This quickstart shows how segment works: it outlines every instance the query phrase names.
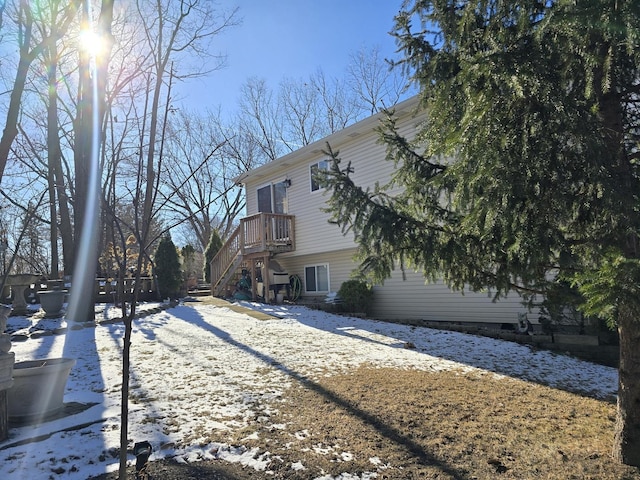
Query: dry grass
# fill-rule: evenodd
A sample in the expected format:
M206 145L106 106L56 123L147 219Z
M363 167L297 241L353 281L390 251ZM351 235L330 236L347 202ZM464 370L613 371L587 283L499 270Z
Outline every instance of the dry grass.
M443 372L404 371L363 367L351 373L323 378L316 383L298 384L287 391L277 413L266 420L258 415L248 428L227 442L258 447L262 453L270 452L272 474L218 461L181 465L165 461L151 465L152 479L310 479L347 472L354 475L377 471L377 479L477 479L640 480L640 470L619 465L611 460L609 453L613 436L615 404L513 379ZM291 467L302 464L304 470ZM112 475L99 478L116 478Z
M612 461L609 454L612 444L615 414L614 404L519 380L442 372L407 371L362 367L346 374L325 377L315 382L295 385L285 393L277 414L269 416L256 410L256 419L244 430L229 439L215 431L198 433L205 442L225 442L259 448L261 453L269 452L272 473L259 472L251 468L220 461L205 461L188 465L162 460L151 465L151 478L166 480L315 479L322 475L357 474L377 471L377 479L411 480L420 479L492 480L496 479L595 480L640 480L640 469L622 466ZM117 474L101 475L100 480L114 480ZM210 299L205 301L214 303L222 300ZM300 464L306 469L291 468Z
M296 386L287 394L287 402L273 421L287 424L287 429L262 431L256 444L282 459L277 478L315 478L322 474L359 473L378 470L371 460L388 467L378 472L378 478L399 479L429 478L446 479L616 479L640 479L639 470L616 465L609 457L615 414L615 405L538 385L510 379L497 379L490 375L476 376L383 369L361 368L353 373L324 378L320 383ZM298 460L306 467L306 471L294 471L289 467Z

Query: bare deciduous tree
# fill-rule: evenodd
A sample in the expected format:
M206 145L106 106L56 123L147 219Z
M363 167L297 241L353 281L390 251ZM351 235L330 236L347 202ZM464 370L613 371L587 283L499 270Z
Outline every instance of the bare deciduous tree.
M140 248L133 299L129 314L124 317L125 333L124 338L121 419L121 444L119 476L122 480L126 478L130 352L132 326L139 290L141 269L144 258L151 258L148 249L153 240L150 234L152 224L158 213L159 175L163 167L168 116L173 109L171 103L171 86L173 81L202 73L201 69L177 71L174 60L181 58L185 59L197 57L202 66L202 56L209 51L208 44L215 35L234 24L235 12L220 13L213 10L213 4L202 0L192 0L148 2L144 0L138 0L136 4L143 28L142 34L146 41L146 48L150 53L148 66L141 66L146 78L144 101L138 147L137 182L133 202L136 212L134 232Z
M333 133L343 129L350 124L355 122L358 118L359 111L355 99L349 95L346 81L338 78L328 78L320 68L317 72L310 76L309 82L319 93L321 105L320 110L321 121L327 130L327 133Z
M292 79L284 78L281 82L279 88L279 99L280 106L279 110L282 114L280 133L280 141L290 152L298 149L326 135L327 131L326 125L322 121L319 93L311 84L305 81L296 81Z
M280 130L278 123L279 113L278 104L273 92L267 85L265 80L251 77L241 88L241 97L239 105L240 111L240 117L244 131L252 135L252 141L260 147L262 157L272 161L279 157L284 148L279 144Z
M253 137L253 142L260 146L262 161L270 161L318 140L382 109L396 104L406 93L406 79L398 69L392 71L389 63L382 58L378 48L370 50L363 49L351 55L351 61L343 78L328 78L320 68L306 79L283 78L275 92L268 86L265 80L254 78L248 79L241 89L240 110L240 121L244 130Z
M347 79L360 110L367 112L367 115L372 115L384 108L388 108L397 103L406 89L409 80L397 69L391 70L391 65L381 55L378 46L369 50L364 48L351 55L351 61L347 69Z
M33 62L51 42L55 42L66 32L73 21L81 0L74 0L68 3L54 3L55 8L60 9L60 22L57 28L46 36L38 37L34 31L35 21L33 11L36 7L26 0L16 0L17 3L10 4L10 16L16 33L15 37L18 42L19 61L17 65L2 135L0 139L0 183L3 175L13 142L18 134L18 121L22 99L30 68ZM5 6L3 1L3 15Z

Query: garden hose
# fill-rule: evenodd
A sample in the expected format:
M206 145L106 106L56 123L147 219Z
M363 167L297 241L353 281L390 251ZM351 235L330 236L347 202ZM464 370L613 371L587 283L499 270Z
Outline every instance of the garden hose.
M298 275L292 275L289 277L289 281L291 289L291 296L290 301L296 301L300 297L302 290L302 281Z

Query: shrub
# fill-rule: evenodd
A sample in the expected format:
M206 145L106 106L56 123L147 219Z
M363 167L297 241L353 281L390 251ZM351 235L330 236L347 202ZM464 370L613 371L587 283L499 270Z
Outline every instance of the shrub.
M338 295L342 302L342 310L349 312L362 312L366 314L370 313L373 300L373 291L372 287L362 280L354 280L356 279L343 282L339 290Z
M154 257L154 270L157 280L159 292L162 298L177 298L182 284L182 274L180 266L179 254L174 244L169 236L164 236L160 241Z

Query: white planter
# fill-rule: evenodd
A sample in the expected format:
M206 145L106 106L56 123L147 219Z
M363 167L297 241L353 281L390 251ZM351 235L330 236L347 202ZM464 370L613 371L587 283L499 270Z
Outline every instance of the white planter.
M28 305L24 296L26 289L40 278L40 275L26 274L13 274L7 276L7 285L10 285L14 296L13 303L13 313L17 315L21 315L28 312Z
M25 420L40 420L58 412L64 407L63 400L65 387L71 369L76 363L76 359L62 358L47 359L19 362L15 363L13 370L14 385L8 390L8 411L10 419Z
M13 384L13 371L15 355L14 352L9 352L7 353L0 353L0 390L6 390L10 388Z
M38 293L40 304L45 313L46 318L58 317L62 315L62 311L67 290L49 290L47 291L43 291Z

